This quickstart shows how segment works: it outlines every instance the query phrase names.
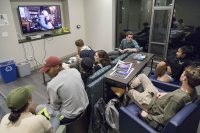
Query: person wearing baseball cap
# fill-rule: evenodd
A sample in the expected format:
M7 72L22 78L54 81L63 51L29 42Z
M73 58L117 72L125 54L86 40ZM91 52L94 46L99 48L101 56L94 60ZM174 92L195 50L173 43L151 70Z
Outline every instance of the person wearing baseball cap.
M12 132L19 133L42 133L46 132L51 133L53 132L53 129L50 123L44 116L40 115L35 115L30 112L29 111L29 105L31 104L32 100L31 92L34 90L34 87L29 85L27 86L25 86L14 89L8 94L7 99L7 105L11 112L3 117L3 118L0 125L0 131L3 133L14 133Z
M45 115L51 122L53 127L57 128L60 124L64 124L73 121L85 111L89 103L88 97L86 92L85 89L84 84L81 78L81 76L78 70L74 68L68 69L64 69L62 66L62 62L59 58L54 56L51 56L46 59L44 64L42 68L38 71L41 72L45 72L51 79L47 84L47 90L49 98L49 104L41 104L37 105L33 108L33 113L41 114L45 114ZM56 120L56 117L58 121L59 119L59 124Z

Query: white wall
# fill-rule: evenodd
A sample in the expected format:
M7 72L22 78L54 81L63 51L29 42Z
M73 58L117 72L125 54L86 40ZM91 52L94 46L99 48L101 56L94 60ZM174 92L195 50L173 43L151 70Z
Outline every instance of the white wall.
M65 57L65 56L76 52L76 48L74 44L75 40L81 38L89 45L95 50L103 49L107 51L111 51L115 45L115 14L116 4L115 0L68 0L70 27L71 33L66 35L59 36L42 40L34 41L21 44L18 43L18 38L17 34L19 27L17 24L19 20L15 18L15 13L12 12L13 4L15 5L19 2L24 1L27 5L32 2L32 4L36 3L43 3L48 4L46 0L11 0L0 0L0 12L8 15L9 26L0 26L0 62L10 59L14 59L17 63L26 60L25 53L28 58L31 56L35 55L36 60L40 63L43 63L43 59L51 55L57 56L61 58ZM2 32L8 32L8 37L2 38ZM76 28L76 25L81 25L81 28L79 29ZM31 62L32 67L34 67L36 63ZM46 56L44 57L45 53L44 46L46 50ZM25 49L26 52L24 52L23 45ZM57 0L60 1L66 1L64 0ZM34 53L32 52L34 48ZM54 0L47 0L52 1Z
M76 48L74 44L75 40L79 38L85 39L85 29L84 8L84 0L68 0L69 9L69 13L70 27L71 33L66 35L59 36L42 40L35 41L24 43L25 48L27 56L28 57L33 55L33 50L31 46L31 43L34 49L34 54L37 61L41 63L44 57L45 53L44 47L44 43L45 41L46 53L46 57L53 55L57 56L61 58L64 57L69 54L76 52ZM10 3L10 1L8 0L1 0L0 3L0 13L7 14L8 16L9 25L7 26L0 26L0 62L5 61L3 60L14 59L18 64L18 62L25 61L25 53L23 49L23 44L19 44L18 41L17 35L18 27L16 27L15 23L18 23L19 20L15 20L13 19L13 15L11 7L11 4L14 0ZM6 32L8 33L8 37L3 38L1 34L3 33L1 32ZM77 24L81 24L82 28L78 29L76 27ZM34 65L33 61L32 63L32 67ZM27 5L30 2L26 2ZM42 1L45 2L47 1ZM42 3L41 1L40 4Z
M115 15L116 5L116 0L85 0L85 14L86 34L86 44L92 47L93 49L98 50L102 49L108 51L106 52L113 50L115 45L115 23L116 17L115 19L116 13Z

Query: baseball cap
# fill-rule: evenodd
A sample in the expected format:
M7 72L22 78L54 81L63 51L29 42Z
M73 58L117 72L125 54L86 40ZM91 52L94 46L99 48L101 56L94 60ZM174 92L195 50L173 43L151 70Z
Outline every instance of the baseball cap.
M38 71L42 73L47 71L52 67L53 67L57 65L61 65L62 63L60 59L59 58L54 56L52 56L48 57L45 61L44 66Z
M27 103L29 98L31 95L31 93L34 89L34 87L30 85L26 85L28 86L25 86L14 89L10 92L9 93L7 97L7 104L8 108L10 108L18 110L22 108Z

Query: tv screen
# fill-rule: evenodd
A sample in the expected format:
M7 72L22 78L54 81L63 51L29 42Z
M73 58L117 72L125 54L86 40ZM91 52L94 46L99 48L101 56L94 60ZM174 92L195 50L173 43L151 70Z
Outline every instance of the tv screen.
M33 5L35 6L29 5L31 6L18 6L18 10L20 19L20 23L22 31L23 34L28 33L38 32L41 31L46 31L61 28L62 26L61 17L61 13L60 6L58 5Z

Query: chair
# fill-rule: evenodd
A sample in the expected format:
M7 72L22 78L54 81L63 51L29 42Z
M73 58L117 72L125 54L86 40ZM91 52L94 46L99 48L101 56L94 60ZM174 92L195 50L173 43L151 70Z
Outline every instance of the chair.
M88 85L86 87L86 91L88 95L89 101L89 109L90 109L89 113L90 117L90 121L91 127L94 127L93 118L94 120L94 108L95 102L96 104L99 99L104 97L104 77L103 75L100 77L99 78Z
M112 66L115 66L119 60L123 60L130 55L130 53L127 53L123 54L114 59L111 63Z
M56 133L66 133L66 126L64 125L60 125L56 131Z
M86 84L90 84L91 83L107 72L107 71L111 69L111 65L107 65L109 66L106 66L97 71L90 76L88 77L87 82Z
M149 77L148 75L149 78L156 87L161 89L166 92L174 91L175 90L179 88L181 83L179 82L181 81L176 81L176 80L172 82L168 83L157 80L157 79L156 75L152 72L153 73L150 73Z
M195 101L186 105L170 119L162 130L161 132L164 133L189 133L187 132L195 133L198 131L197 130L200 118L200 97L198 97ZM119 111L119 125L120 133L129 133L135 131L133 132L142 133L156 133L158 132L147 124L147 123L140 119L139 114L141 111L141 110L136 104L132 103L125 107L121 107Z
M6 99L6 97L0 93L0 121L2 117L3 119L3 116L10 112L10 111L7 106Z
M86 133L88 132L89 122L88 113L88 109L86 109L77 119L69 123L60 125L57 130L56 133ZM65 128L63 127L64 125L65 127Z

